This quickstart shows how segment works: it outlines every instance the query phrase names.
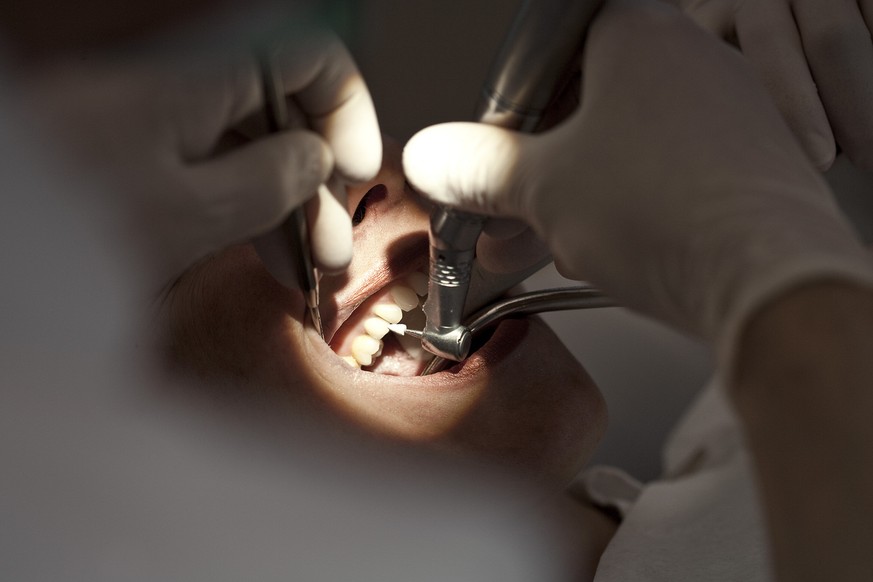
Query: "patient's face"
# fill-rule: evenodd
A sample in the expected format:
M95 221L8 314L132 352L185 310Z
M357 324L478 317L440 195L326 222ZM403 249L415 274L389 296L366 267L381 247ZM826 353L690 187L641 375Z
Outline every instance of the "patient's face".
M336 420L381 435L429 443L447 449L476 454L559 479L570 478L590 456L605 427L605 406L590 377L542 322L535 319L504 321L487 343L463 363L428 377L417 376L429 358L417 342L400 339L386 330L386 322L398 320L420 330L424 322L420 307L426 288L428 207L407 187L401 171L399 144L387 141L383 169L372 182L349 190L349 211L354 214L354 260L345 276L322 278L322 312L328 344L304 324L305 307L302 296L281 286L268 274L250 244L232 248L194 267L179 281L168 302L173 360L211 378L232 378L235 396L278 396L298 407L312 405Z

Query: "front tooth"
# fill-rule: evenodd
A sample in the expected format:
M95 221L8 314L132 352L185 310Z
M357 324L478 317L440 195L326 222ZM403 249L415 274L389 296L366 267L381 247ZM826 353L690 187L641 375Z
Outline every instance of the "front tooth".
M418 296L424 296L428 294L428 286L429 282L428 277L426 274L417 271L410 274L407 278L407 282L412 288Z
M404 311L409 311L418 306L419 305L418 298L415 291L408 287L399 285L392 288L390 293L396 304Z
M399 323L403 316L403 312L401 308L394 304L378 304L373 309L373 313L377 316L383 319L389 323Z
M389 322L380 317L372 317L364 320L364 329L368 335L376 339L382 339L389 331Z
M354 339L351 348L352 356L361 366L372 365L373 355L380 351L382 343L380 340L373 338L368 335L360 335Z

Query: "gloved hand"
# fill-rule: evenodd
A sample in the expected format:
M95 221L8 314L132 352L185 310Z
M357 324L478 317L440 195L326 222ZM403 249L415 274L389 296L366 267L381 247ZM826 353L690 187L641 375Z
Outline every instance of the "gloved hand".
M812 279L847 278L873 281L869 260L835 205L826 184L805 157L765 91L739 54L713 40L669 6L635 0L610 0L591 27L583 57L583 96L580 109L553 131L531 136L473 123L451 123L430 127L413 136L404 150L404 170L414 187L437 201L482 213L526 219L549 245L561 273L594 282L625 305L715 341L728 362L738 330L755 310L786 289Z
M822 0L666 0L677 6L706 29L722 38L735 42L761 77L788 123L812 160L821 169L828 169L834 158L837 144L857 166L873 170L873 82L873 42L871 36L873 21L873 4L866 0L859 2Z
M162 276L172 277L206 254L263 233L277 226L292 210L320 192L308 207L314 256L318 266L333 271L344 268L351 259L351 222L344 199L336 200L322 185L331 177L351 181L365 181L377 173L381 163L381 137L371 97L349 53L337 38L327 33L315 33L275 48L275 58L287 92L304 116L296 129L252 140L234 128L264 126L264 107L258 63L249 47L214 52L219 56L169 55L63 64L43 73L33 92L43 119L52 135L65 135L77 155L126 197L117 200L132 217L133 230L142 234L159 257ZM344 187L333 191L345 196Z

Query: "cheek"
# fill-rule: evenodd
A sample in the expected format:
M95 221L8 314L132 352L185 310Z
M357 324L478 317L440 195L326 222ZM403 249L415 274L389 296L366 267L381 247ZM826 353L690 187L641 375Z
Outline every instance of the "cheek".
M258 383L266 377L274 379L283 372L275 365L295 349L294 335L299 329L304 310L302 296L288 291L274 280L264 268L251 245L242 245L227 250L195 267L185 274L168 299L170 336L177 361L204 377L230 377L242 383Z
M546 348L539 348L536 341L525 342L525 366L508 359L489 369L488 386L468 416L451 434L452 444L462 443L508 464L564 483L573 478L590 458L605 431L607 417L605 403L593 380L558 341L543 343Z

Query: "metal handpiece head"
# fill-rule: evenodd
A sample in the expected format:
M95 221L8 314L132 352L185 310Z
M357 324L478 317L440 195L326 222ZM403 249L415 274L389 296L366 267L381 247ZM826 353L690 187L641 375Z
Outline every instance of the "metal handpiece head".
M457 361L463 360L468 354L471 342L469 332L461 325L474 262L476 243L484 225L485 217L445 207L436 207L431 215L430 232L430 273L428 299L423 308L427 319L422 339L422 346L435 355Z

